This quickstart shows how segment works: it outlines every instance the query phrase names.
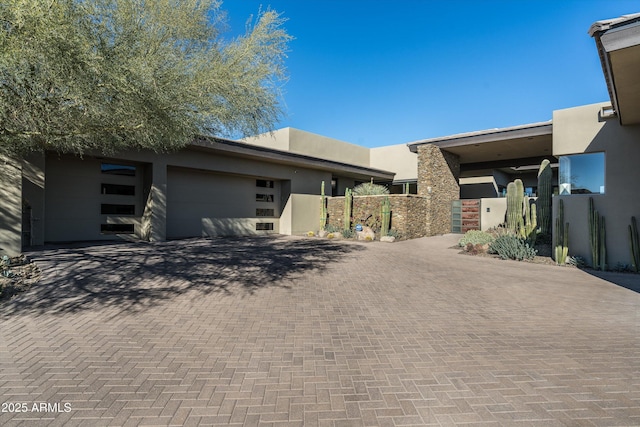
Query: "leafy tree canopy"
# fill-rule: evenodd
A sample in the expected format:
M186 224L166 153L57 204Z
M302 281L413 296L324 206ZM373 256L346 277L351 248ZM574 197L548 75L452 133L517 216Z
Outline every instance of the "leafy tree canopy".
M283 27L284 20L279 13L269 10L259 12L255 19L248 21L245 34L235 38L225 39L226 21L218 0L7 0L0 3L0 153L19 154L41 150L81 153L91 150L112 152L128 148L164 151L183 147L199 134L224 136L256 134L272 128L281 116L280 89L286 78L284 61L290 37Z

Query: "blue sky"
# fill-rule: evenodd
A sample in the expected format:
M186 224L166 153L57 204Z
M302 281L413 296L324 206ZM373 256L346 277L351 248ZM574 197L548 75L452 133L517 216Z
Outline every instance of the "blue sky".
M294 39L291 43L287 63L290 78L285 87L284 99L286 115L276 128L289 126L345 141L370 147L411 142L416 140L464 132L550 120L553 110L608 100L608 95L594 41L586 32L593 22L640 11L640 0L501 0L399 0L393 1L371 0L225 0L221 8L228 12L232 31L241 31L248 16L268 7L282 13L288 20L285 26Z

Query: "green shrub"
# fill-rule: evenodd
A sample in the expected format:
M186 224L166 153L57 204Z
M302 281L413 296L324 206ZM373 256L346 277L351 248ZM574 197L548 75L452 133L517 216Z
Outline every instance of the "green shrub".
M397 239L401 239L402 237L402 233L396 229L393 229L393 228L388 231L387 236L389 236L393 237Z
M459 241L458 245L462 247L466 247L470 243L475 246L476 245L482 245L489 244L494 241L494 237L490 234L483 231L477 230L468 230L464 235Z
M341 231L342 235L345 239L353 238L355 235L355 231L352 229L346 229Z
M342 232L342 228L334 225L333 224L329 224L325 227L325 231L329 233L331 233Z
M353 195L361 196L368 195L384 195L389 194L389 190L385 186L377 184L371 183L363 183L358 185L353 188Z
M502 235L495 239L489 246L489 252L496 254L503 259L511 259L516 260L533 259L537 252L534 248L530 247L526 240L513 235Z

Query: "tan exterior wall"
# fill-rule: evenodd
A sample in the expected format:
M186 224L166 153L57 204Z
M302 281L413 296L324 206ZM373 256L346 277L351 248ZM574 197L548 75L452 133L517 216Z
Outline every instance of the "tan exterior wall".
M21 162L2 156L0 156L0 199L2 202L0 205L0 256L8 256L12 257L17 255L21 252L22 246L22 168Z
M45 155L42 153L30 155L22 161L22 196L25 201L31 208L31 215L30 222L31 232L30 241L23 241L24 246L36 246L44 244L44 236L45 226L44 222L45 214Z
M505 222L507 205L506 198L482 198L480 201L481 230L485 231L492 228L496 227Z
M370 156L371 162L370 167L383 170L391 171L395 173L394 182L413 181L417 181L418 171L418 158L416 153L411 152L406 144L388 146L373 148L370 151Z
M606 240L609 266L613 267L618 262L630 265L630 259L627 229L632 215L640 219L640 197L638 197L636 183L640 182L640 168L637 163L640 158L640 126L621 126L616 117L604 120L599 114L602 107L610 103L600 103L556 111L553 115L553 133L554 155L564 155L597 152L605 152L605 194L596 194L592 195L596 209L606 218ZM565 222L569 222L569 254L583 256L589 264L591 260L588 239L587 215L589 195L577 195L561 196L564 201ZM558 196L555 196L553 204L556 213Z
M280 220L280 233L290 235L302 235L309 231L319 231L320 211L320 195L295 194L291 194L287 201Z
M370 157L368 148L312 133L292 128L284 128L271 133L267 133L244 139L243 142L304 155L322 158L324 159L366 167L370 167Z

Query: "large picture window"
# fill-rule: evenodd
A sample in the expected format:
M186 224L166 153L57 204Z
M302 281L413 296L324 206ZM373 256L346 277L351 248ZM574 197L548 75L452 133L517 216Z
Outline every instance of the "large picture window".
M582 194L605 194L605 153L588 153L582 154L563 156L559 156L559 195Z

